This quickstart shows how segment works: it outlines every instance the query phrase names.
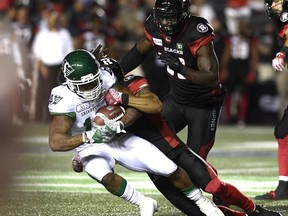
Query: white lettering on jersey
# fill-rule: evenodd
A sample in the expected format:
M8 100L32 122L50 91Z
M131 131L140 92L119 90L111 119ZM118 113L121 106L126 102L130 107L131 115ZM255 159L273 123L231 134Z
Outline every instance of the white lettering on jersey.
M161 39L153 38L153 40L154 44L159 46L163 46L163 43Z
M164 46L164 51L167 52L175 53L178 54L183 55L183 50L179 50L174 48L173 50L173 48L165 47Z

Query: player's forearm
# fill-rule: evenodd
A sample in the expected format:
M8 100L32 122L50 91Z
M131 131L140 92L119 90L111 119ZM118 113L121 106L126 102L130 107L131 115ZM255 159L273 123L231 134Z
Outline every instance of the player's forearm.
M191 68L186 67L187 73L186 71L185 77L189 80L190 80L195 84L211 88L217 87L219 84L218 76L218 72L216 72L212 69L210 69L214 71L204 71L206 72L191 69Z
M128 107L125 111L125 115L121 118L121 122L123 123L125 127L127 127L131 125L137 121L138 119L142 114L143 113L137 110L138 109Z
M81 134L73 136L65 135L59 133L55 133L54 135L49 137L49 144L52 151L57 151L62 152L71 150L77 147L82 144L83 144L83 135Z
M129 95L129 99L128 106L134 107L135 108L145 113L160 113L162 109L162 104L160 100L156 98L152 97L145 97Z

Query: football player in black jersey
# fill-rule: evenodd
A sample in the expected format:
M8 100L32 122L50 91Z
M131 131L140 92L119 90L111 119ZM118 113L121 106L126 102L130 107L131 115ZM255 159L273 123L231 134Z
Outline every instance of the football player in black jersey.
M125 73L129 72L139 65L145 57L151 50L155 49L160 61L167 65L167 70L171 90L163 102L162 115L169 119L173 124L177 132L181 131L184 127L188 126L188 138L187 142L188 146L206 160L207 155L214 143L218 120L226 91L219 82L218 73L219 68L218 61L214 51L213 44L214 34L212 28L204 18L189 15L190 0L156 0L153 12L146 20L145 25L144 34L137 43L125 56L120 63Z
M278 160L279 178L279 182L276 190L271 191L263 195L256 196L255 199L262 200L281 200L288 199L288 107L286 107L284 114L281 120L277 123L275 128L274 135L278 143ZM277 25L278 32L278 36L280 43L280 50L272 61L272 66L275 71L279 73L285 73L287 69L288 45L288 0L264 0L265 7L267 14L269 18L274 20Z

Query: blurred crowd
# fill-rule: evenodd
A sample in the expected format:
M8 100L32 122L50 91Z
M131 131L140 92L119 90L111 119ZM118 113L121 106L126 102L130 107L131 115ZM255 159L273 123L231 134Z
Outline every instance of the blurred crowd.
M22 125L24 121L45 122L50 121L47 107L50 91L61 79L58 75L62 60L67 53L74 49L81 48L92 50L100 43L107 48L107 55L119 61L143 33L143 25L146 18L151 12L154 4L154 0L64 0L60 1L46 0L1 0L0 7L0 54L1 74L13 81L17 75L18 81L9 93L9 103L11 110L7 104L13 125ZM220 67L220 77L223 84L227 86L229 92L223 112L223 123L237 122L241 124L245 123L247 110L249 106L249 88L256 83L274 82L278 83L279 95L282 100L279 106L279 112L283 113L287 98L286 84L281 86L280 82L285 80L284 74L275 74L270 64L278 48L278 42L272 22L266 17L263 6L263 0L192 0L191 14L206 18L214 29L215 33L215 50L219 59ZM138 73L142 73L152 80L163 79L163 75L155 74L155 70L163 71L163 67L154 56L150 56L138 69ZM158 87L151 80L151 88L161 97L169 87ZM6 86L10 83L1 79L4 84L0 87ZM6 100L2 90L0 100ZM7 44L11 52L5 53ZM0 109L6 109L2 105ZM9 59L9 55L14 57Z

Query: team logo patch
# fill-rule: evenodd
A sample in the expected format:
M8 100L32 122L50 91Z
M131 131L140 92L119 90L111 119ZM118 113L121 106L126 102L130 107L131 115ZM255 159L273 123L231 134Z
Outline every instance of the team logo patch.
M288 13L287 12L283 12L285 13L282 13L280 18L281 22L285 22L288 21Z
M183 44L181 43L176 43L176 49L179 50L183 50Z
M197 25L197 31L201 33L204 33L208 31L208 26L206 24L200 23Z
M64 73L66 77L68 76L75 71L69 63L70 62L68 62L65 60L64 59L62 66L63 73Z
M153 38L153 40L154 44L159 46L163 46L163 43L161 39Z
M49 99L49 103L52 104L58 104L63 98L64 97L60 97L62 96L52 94Z

